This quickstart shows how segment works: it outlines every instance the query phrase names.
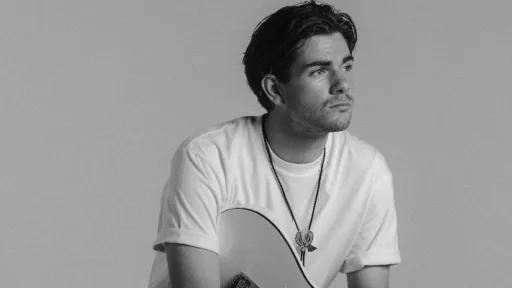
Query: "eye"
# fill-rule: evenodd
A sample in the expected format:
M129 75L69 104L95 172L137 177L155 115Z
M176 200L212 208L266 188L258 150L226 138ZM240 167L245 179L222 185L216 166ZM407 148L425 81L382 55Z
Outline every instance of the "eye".
M316 75L321 75L326 73L328 71L324 68L321 68L317 69L311 72L311 75L315 76Z
M352 70L353 66L353 64L349 63L351 64L347 64L342 68L347 72L348 72Z

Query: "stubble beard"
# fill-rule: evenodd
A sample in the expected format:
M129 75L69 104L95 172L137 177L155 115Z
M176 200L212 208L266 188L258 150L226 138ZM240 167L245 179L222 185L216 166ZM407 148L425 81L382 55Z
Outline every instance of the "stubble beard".
M331 132L338 132L346 130L350 126L352 110L350 107L348 111L340 112L347 115L337 115L336 119L328 119L330 118L323 115L316 115L310 111L303 111L306 113L299 113L304 115L303 117L299 117L293 114L288 114L288 118L297 131L302 134L309 135L315 137L320 136L324 136Z

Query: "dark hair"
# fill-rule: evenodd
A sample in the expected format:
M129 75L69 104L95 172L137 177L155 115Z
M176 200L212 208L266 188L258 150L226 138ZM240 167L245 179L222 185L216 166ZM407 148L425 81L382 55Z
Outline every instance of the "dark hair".
M325 35L337 32L341 33L347 43L350 53L354 50L357 39L357 32L352 18L346 13L340 12L330 5L309 1L296 5L283 7L260 22L253 33L249 44L244 54L243 62L248 83L251 89L256 95L261 105L268 111L272 110L273 104L266 96L261 87L261 81L264 76L270 73L276 76L280 81L287 82L289 78L288 70L295 59L297 50L302 46L306 39L316 35Z

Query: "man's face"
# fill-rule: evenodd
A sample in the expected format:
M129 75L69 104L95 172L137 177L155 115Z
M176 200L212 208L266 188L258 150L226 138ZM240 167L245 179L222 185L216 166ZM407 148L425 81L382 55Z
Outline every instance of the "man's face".
M278 109L287 114L290 120L310 133L319 134L345 130L349 125L351 117L353 98L350 92L350 73L353 63L353 58L342 35L338 32L327 35L316 35L306 40L303 45L297 52L296 58L289 71L289 82L279 82L279 90L284 102Z

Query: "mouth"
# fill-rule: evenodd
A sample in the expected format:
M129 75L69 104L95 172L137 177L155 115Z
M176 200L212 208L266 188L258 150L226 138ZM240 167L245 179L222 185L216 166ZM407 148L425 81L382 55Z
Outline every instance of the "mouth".
M353 105L349 102L342 102L329 106L329 108L336 108L344 110L347 110Z

